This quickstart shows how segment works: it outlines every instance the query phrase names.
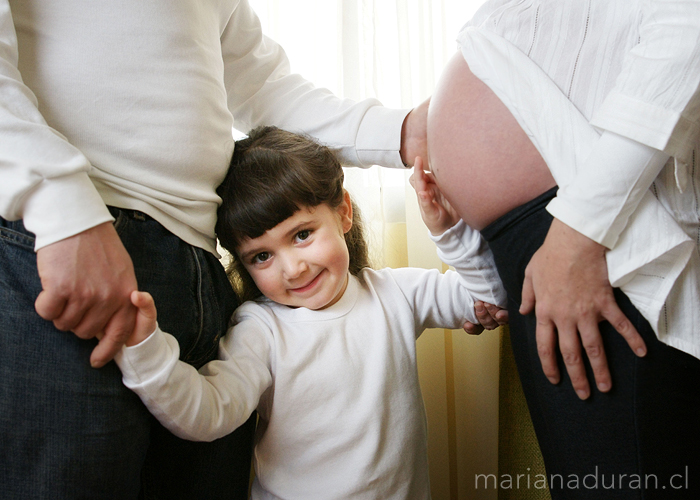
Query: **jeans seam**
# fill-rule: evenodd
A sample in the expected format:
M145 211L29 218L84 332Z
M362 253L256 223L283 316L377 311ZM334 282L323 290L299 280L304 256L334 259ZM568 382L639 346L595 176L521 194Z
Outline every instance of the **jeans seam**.
M199 312L199 326L197 336L190 349L184 356L185 359L189 357L197 347L201 339L204 327L204 311L202 294L203 280L202 266L196 249L192 247L189 249L192 253L197 275L196 295Z
M35 240L32 236L16 231L12 229L3 227L4 228L0 228L0 239L7 242L7 243L17 245L28 248L33 249Z

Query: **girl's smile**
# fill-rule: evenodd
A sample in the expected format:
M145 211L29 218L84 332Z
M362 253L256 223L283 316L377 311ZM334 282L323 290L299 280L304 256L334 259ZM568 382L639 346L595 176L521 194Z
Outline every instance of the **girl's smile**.
M343 296L348 280L349 256L344 234L352 227L352 208L347 192L342 203L336 210L324 203L315 207L304 207L282 222L257 238L245 240L238 248L239 257L261 292L271 300L292 307L304 307L315 310L322 309L335 303Z
M321 277L324 271L323 271L314 278L307 284L306 285L291 289L294 293L302 294L314 288L315 284L319 283Z

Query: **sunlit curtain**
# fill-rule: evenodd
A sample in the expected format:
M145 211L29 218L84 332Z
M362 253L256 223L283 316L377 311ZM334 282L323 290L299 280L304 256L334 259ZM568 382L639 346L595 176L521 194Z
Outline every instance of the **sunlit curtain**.
M411 108L430 96L435 82L446 62L456 51L456 33L483 0L251 0L267 35L281 43L289 56L294 72L300 73L317 85L328 88L338 95L357 100L371 97L379 99L386 107ZM377 265L407 265L404 243L398 251L383 243L387 237L391 240L392 227L383 224L406 223L405 198L405 172L376 168L367 170L351 169L346 173L348 186L371 224L371 236Z
M373 96L389 107L411 108L430 96L443 67L456 50L455 34L484 0L249 0L261 19L265 33L285 47L293 69L317 85L328 88L338 95L358 100ZM431 482L434 499L497 499L497 490L474 490L474 474L498 473L498 360L499 340L497 334L468 337L463 331L427 331L418 341L419 371L429 424ZM414 193L407 184L408 171L374 167L370 169L346 168L346 185L358 203L369 226L375 266L442 268L419 215Z

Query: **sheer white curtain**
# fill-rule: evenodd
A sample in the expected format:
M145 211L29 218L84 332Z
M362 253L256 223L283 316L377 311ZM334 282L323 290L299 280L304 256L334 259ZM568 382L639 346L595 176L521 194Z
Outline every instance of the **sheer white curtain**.
M260 17L265 33L284 47L290 59L293 71L341 96L357 100L373 96L389 107L412 108L430 96L443 67L457 49L455 40L457 32L484 0L249 0ZM498 370L498 335L468 336L462 332L429 331L418 342L419 370L428 419L431 482L434 500L453 499L496 499L497 490L475 489L475 474L497 474ZM346 168L346 185L360 206L368 226L377 266L442 267L420 218L414 194L407 183L408 171L374 167L370 169Z
M456 50L455 37L460 26L465 23L482 0L249 0L260 17L266 34L282 44L290 59L293 71L301 74L319 86L328 88L338 95L357 100L372 97L379 99L386 107L411 108L430 96L435 82L447 60ZM371 237L378 264L399 265L408 263L396 260L403 253L381 244L392 230L383 225L407 222L404 208L406 172L375 168L368 170L348 169L347 184L371 224Z

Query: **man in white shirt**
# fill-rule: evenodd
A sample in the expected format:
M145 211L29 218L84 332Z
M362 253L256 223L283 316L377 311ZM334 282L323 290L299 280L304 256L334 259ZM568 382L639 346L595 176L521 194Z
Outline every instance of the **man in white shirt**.
M400 166L423 152L425 106L411 112L385 109L373 99L357 103L339 99L292 74L282 48L262 35L259 22L246 0L215 2L94 2L82 0L0 0L0 225L2 256L0 331L3 347L0 351L0 418L4 435L0 443L2 489L4 498L137 498L140 488L147 498L246 498L253 420L243 430L212 444L194 444L176 440L152 421L146 409L121 385L119 371L109 362L131 330L134 313L128 294L137 286L151 292L172 321L167 330L180 334L184 360L197 366L216 356L218 339L224 333L236 303L216 254L214 227L218 200L214 189L224 177L234 145L231 127L247 130L261 122L308 133L337 148L348 164Z
M469 223L482 230L492 249L509 297L512 340L519 371L546 464L553 498L638 498L642 489L646 498L698 498L697 449L700 445L700 343L699 174L696 164L699 147L700 3L696 1L604 2L494 0L486 3L459 35L461 54L450 64L432 99L428 128L431 163L440 187ZM591 391L589 381L595 379L598 391Z

